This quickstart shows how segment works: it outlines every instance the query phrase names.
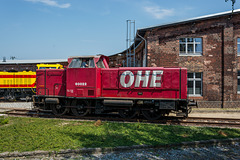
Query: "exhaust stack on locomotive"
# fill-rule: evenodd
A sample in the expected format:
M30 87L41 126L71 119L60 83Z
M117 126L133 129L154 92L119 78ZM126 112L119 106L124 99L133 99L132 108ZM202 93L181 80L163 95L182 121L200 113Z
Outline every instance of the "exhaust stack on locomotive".
M122 118L132 118L137 114L141 114L148 119L152 120L157 119L172 112L183 116L187 117L189 112L187 94L187 69L185 68L142 67L131 67L109 68L108 63L109 59L105 56L82 56L78 57L70 57L68 67L64 69L40 69L36 71L37 80L36 83L36 89L37 93L34 97L34 106L43 109L52 110L55 115L62 115L71 111L75 116L83 116L89 113L99 114L109 112L118 112Z

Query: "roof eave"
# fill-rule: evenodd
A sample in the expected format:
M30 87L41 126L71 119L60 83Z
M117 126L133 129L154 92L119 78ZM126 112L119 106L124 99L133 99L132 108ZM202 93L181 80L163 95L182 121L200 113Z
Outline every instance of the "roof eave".
M143 32L144 32L151 29L158 28L162 28L176 25L189 23L202 20L206 20L220 17L229 15L234 14L238 14L240 13L240 9L236 9L238 10L230 11L224 12L208 15L192 18L186 20L180 21L175 22L171 23L164 24L153 26L142 28L140 28L136 31Z

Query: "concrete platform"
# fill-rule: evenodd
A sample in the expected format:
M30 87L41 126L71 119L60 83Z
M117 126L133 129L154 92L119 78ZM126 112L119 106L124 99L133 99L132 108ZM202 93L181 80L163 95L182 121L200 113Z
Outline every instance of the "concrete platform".
M31 102L3 102L1 103L0 104L0 113L3 113L7 111L11 111L13 109L32 109L33 107L33 103Z
M14 108L27 109L31 109L33 107L33 103L31 102L2 102L4 103L0 103L0 108Z
M205 117L222 118L233 118L240 119L240 108L223 109L219 108L193 108L192 112L189 115L189 117Z

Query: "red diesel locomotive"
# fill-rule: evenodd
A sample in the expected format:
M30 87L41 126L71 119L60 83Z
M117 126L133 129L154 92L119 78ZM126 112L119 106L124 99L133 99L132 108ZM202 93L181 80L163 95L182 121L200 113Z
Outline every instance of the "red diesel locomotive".
M47 110L52 110L53 113L57 115L63 115L71 111L75 116L84 116L89 113L102 114L100 113L118 112L121 117L126 118L133 118L136 114L141 114L147 119L152 120L157 119L172 112L182 116L188 117L189 109L187 95L187 69L185 68L142 67L131 67L109 68L108 65L109 59L105 56L82 56L80 57L71 57L68 59L69 65L64 69L38 69L36 72L36 94L33 98L35 107Z

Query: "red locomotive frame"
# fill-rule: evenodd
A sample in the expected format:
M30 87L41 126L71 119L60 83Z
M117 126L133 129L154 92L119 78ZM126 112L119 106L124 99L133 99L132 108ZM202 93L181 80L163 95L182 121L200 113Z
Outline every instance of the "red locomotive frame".
M187 69L185 68L142 67L131 67L109 68L108 65L109 59L105 56L82 56L80 57L70 57L68 67L64 69L60 69L56 70L52 69L46 70L40 69L36 71L37 80L36 81L36 86L37 94L33 97L34 101L34 106L40 108L49 110L50 109L57 115L62 115L67 113L71 110L74 115L79 116L84 116L89 113L101 114L107 112L119 112L120 116L124 118L131 118L138 114L143 114L143 116L150 120L157 119L171 112L187 117L189 111L187 93Z

